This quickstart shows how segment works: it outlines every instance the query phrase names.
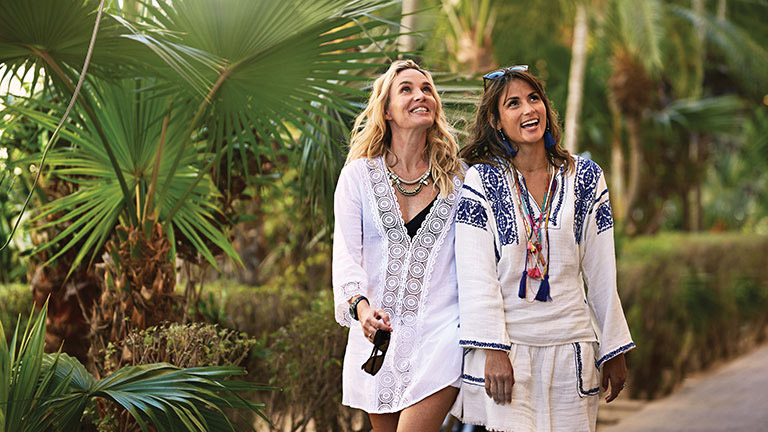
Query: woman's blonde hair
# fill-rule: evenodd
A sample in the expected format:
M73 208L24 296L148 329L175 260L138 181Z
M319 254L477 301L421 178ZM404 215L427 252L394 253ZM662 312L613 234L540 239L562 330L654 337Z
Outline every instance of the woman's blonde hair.
M350 147L346 163L363 157L373 159L390 153L391 135L389 125L384 117L389 103L389 90L399 72L409 69L414 69L426 77L433 89L435 88L431 75L411 60L399 60L392 63L387 72L375 80L367 106L356 118L351 136ZM432 177L442 196L446 196L454 191L453 175L463 176L463 168L458 157L459 146L451 133L449 125L445 117L439 95L434 91L436 102L435 122L427 131L427 140L424 154L430 163Z

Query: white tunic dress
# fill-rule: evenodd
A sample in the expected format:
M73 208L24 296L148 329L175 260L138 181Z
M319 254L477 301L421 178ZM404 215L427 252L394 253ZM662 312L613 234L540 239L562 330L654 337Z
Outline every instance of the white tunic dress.
M469 349L465 355L462 388L452 413L467 423L480 424L494 430L524 431L559 430L595 430L600 366L607 360L634 348L617 292L612 214L604 174L595 162L576 156L575 167L567 176L562 166L555 174L555 185L549 223L549 277L551 301L534 301L540 282L529 278L524 298L519 297L520 282L525 264L527 239L521 211L513 195L517 193L512 174L488 165L475 165L468 170L457 211L456 240L460 301L461 345ZM484 388L485 349L497 349L509 352L515 376L511 405L497 405L486 394ZM523 185L523 203L534 218L540 217L541 209Z
M439 195L413 240L408 236L394 191L386 174L383 158L373 160L359 159L351 162L342 170L335 194L335 224L332 270L336 321L350 328L343 367L343 404L372 413L389 413L399 411L450 385L459 386L463 352L458 343L458 299L454 249L454 219L462 181L454 177L454 192L445 197ZM348 300L355 295L366 295L373 307L383 309L389 314L393 330L389 347L381 370L374 377L360 369L368 358L373 346L364 336L359 322L351 319L348 309Z

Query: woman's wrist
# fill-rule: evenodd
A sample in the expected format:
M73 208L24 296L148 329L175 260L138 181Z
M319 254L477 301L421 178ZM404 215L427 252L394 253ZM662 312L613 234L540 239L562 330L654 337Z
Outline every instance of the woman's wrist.
M365 296L357 295L349 299L350 309L350 315L356 320L361 321L361 315L371 308L368 300Z

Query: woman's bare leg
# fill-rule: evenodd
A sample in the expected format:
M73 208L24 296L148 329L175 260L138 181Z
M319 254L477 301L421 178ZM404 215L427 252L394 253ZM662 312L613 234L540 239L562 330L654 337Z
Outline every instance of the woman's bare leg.
M435 393L415 404L410 406L402 411L397 426L397 431L402 432L421 431L428 432L432 431L439 432L441 426L446 416L453 404L458 394L458 388L449 386Z
M400 412L395 413L381 414L369 414L369 418L373 427L373 432L396 432L398 425L398 420L400 416Z

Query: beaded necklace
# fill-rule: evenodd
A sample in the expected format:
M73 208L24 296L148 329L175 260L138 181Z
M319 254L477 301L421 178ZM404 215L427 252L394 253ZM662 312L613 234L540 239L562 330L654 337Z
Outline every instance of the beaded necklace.
M418 194L422 188L424 186L428 185L428 179L431 173L431 164L425 173L420 176L416 180L410 181L405 180L398 176L390 167L385 164L388 175L393 186L405 196L414 196ZM414 189L410 190L405 189L401 184L409 185L407 186L417 185Z
M549 243L548 224L551 211L552 198L554 194L555 184L554 180L555 176L554 166L551 175L548 170L548 186L543 199L543 205L539 217L535 220L528 210L530 203L527 193L528 189L524 177L514 170L515 182L517 187L516 202L523 216L523 224L525 229L527 242L526 244L525 265L519 288L518 296L528 301L526 294L527 277L537 280L542 280L534 300L545 301L551 300L549 286ZM528 271L529 263L531 263L532 270ZM542 255L546 247L546 258ZM522 194L524 186L526 193ZM542 221L544 225L542 234ZM522 185L519 180L522 177Z

